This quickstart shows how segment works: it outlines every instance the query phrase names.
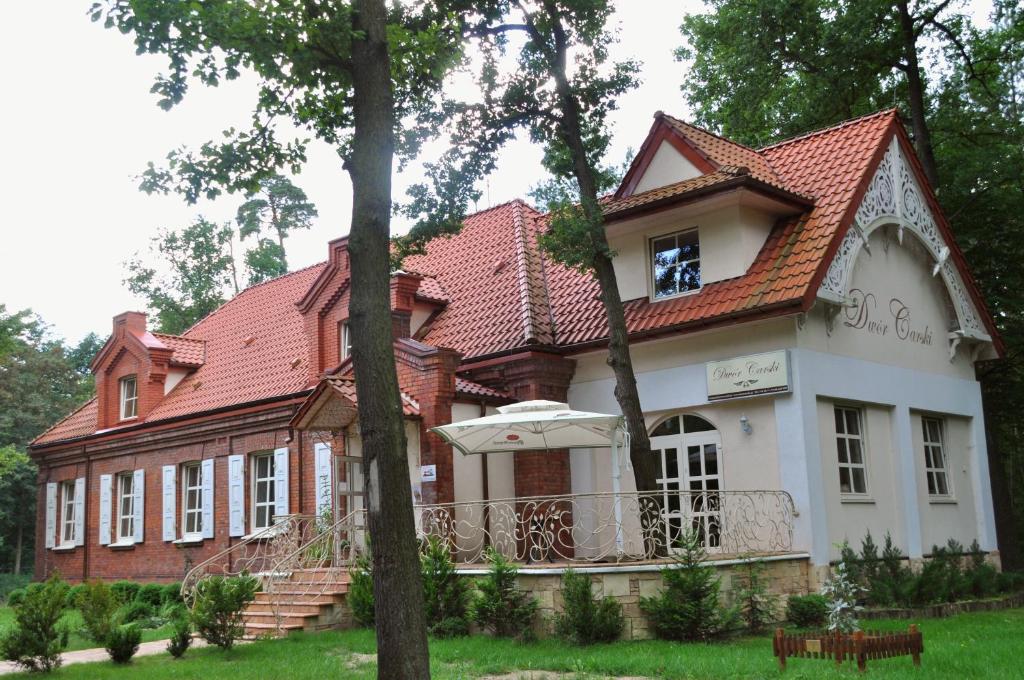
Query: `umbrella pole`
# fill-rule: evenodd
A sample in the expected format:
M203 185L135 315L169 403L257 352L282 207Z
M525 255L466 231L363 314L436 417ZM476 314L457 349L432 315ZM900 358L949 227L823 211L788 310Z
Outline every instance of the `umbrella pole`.
M612 485L614 509L616 538L616 547L618 555L622 555L624 551L624 544L622 532L621 482L621 472L619 462L618 439L619 429L613 431L611 442L612 464Z

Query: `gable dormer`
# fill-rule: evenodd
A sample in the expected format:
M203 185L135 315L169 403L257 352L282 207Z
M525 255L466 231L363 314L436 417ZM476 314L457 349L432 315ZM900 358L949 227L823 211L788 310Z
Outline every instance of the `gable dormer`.
M205 344L199 340L150 332L147 328L147 315L142 312L126 312L114 317L111 336L92 362L91 368L95 378L98 405L97 429L101 430L144 420L169 391L189 372L201 366L205 359Z

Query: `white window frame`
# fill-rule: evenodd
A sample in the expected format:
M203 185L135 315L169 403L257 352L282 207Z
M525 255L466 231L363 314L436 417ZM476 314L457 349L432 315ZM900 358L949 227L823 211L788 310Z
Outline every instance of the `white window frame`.
M122 377L119 381L120 403L120 420L127 420L137 418L138 412L138 383L136 374ZM128 396L128 386L130 383L133 387L131 396ZM131 404L130 413L128 407Z
M116 482L116 493L115 500L117 509L116 518L117 523L116 536L116 543L127 543L134 542L135 534L134 520L135 516L135 495L134 482L135 476L134 471L125 471L117 474L115 478ZM125 532L125 522L129 523ZM125 506L127 500L127 513Z
M929 498L946 499L952 498L953 493L949 471L949 460L945 444L945 419L933 416L922 416L922 438L925 464L926 486ZM945 484L945 492L933 491L931 481L935 479L935 488L938 489L938 479L940 475L943 479ZM928 424L935 423L938 435L937 441L931 439ZM936 452L941 459L942 464L938 466L934 465Z
M276 488L274 451L256 453L251 455L251 486L250 490L251 504L251 532L255 533L273 525L273 519L276 509ZM267 524L262 526L258 522L259 511L261 507L267 509ZM258 489L261 484L265 484L267 488L267 493L264 501L258 501ZM260 476L259 467L262 460L268 460L267 476Z
M648 280L650 288L650 300L655 301L661 301L699 292L703 287L703 278L700 251L700 236L699 227L690 227L685 229L649 237L647 247L648 271ZM669 238L674 238L678 246L678 239L681 235L695 233L697 237L698 256L693 258L678 261L673 265L677 268L690 263L697 263L697 269L701 279L700 285L695 288L684 290L678 290L674 293L658 296L655 263L655 242Z
M202 465L200 461L186 463L181 465L182 521L182 535L185 540L203 540L203 492ZM189 494L191 490L195 492L196 505L189 507ZM189 531L189 518L193 514L196 519L193 531ZM195 485L190 485L189 475L195 470Z
M351 352L351 341L349 324L346 320L339 323L338 331L339 339L339 363L346 360L349 356Z
M861 498L869 496L870 488L867 461L867 453L864 410L860 407L842 404L833 404L833 420L835 424L836 414L842 411L843 433L836 426L836 459L839 471L840 493L845 497ZM857 420L858 434L852 434L846 431L847 414L853 413ZM858 442L861 455L861 463L853 463L850 454L850 441ZM857 469L861 470L864 483L864 490L855 489L855 476L853 471ZM842 469L846 469L850 483L850 491L843 491L842 486ZM840 458L840 441L844 442L847 454L845 463Z
M60 486L61 496L61 506L60 540L57 544L61 547L73 547L75 544L75 501L76 481L73 479L63 481Z

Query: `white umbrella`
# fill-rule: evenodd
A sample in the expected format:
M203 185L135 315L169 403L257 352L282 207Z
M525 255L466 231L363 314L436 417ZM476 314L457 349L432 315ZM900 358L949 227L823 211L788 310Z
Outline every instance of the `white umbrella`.
M533 400L499 407L497 414L436 427L430 429L464 454L504 453L525 450L539 450L610 447L612 454L612 481L617 529L617 544L622 547L620 484L619 447L626 447L628 460L629 436L624 427L622 416L573 410L565 403L542 400Z

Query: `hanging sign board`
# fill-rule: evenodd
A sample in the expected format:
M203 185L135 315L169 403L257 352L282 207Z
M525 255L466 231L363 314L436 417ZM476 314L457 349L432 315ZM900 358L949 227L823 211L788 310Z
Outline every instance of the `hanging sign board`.
M436 465L430 464L432 465L425 465L421 466L421 482L432 482L436 481Z
M709 401L787 392L791 391L788 353L785 349L720 361L708 362L706 366L708 395Z

